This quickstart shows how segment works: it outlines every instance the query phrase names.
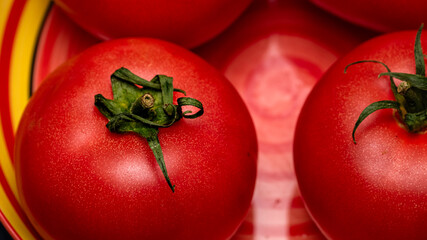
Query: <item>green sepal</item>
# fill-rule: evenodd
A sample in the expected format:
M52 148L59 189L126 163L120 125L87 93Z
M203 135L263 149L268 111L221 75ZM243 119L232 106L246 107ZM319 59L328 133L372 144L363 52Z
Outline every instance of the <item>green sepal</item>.
M424 26L422 23L417 32L415 43L414 52L414 53L416 68L416 75L425 76L425 65L424 56L421 45L421 33Z
M399 109L400 104L398 102L389 100L383 100L385 101L381 101L375 102L366 107L359 116L357 120L353 129L352 135L353 141L356 145L355 134L356 130L362 121L371 114L376 111L382 109L386 109L390 108L395 109Z
M173 193L175 190L175 185L172 185L172 184L168 175L167 169L164 160L164 158L160 143L158 137L158 135L157 134L147 138L147 140L148 144L153 153L160 168L168 184L172 191Z
M173 91L172 84L173 78L162 75L159 75L159 78L163 100L163 108L167 115L171 116L177 113L176 107L173 103Z
M388 76L393 77L409 83L411 87L415 87L420 89L423 90L427 90L427 78L424 76L414 74L404 73L390 72L387 72L379 74L379 77L387 75L385 76Z
M347 70L350 66L362 63L375 63L383 65L386 68L387 72L391 72L388 66L384 63L380 61L374 60L360 60L362 61L357 61L349 64L345 67L344 72L345 73L347 73ZM392 76L390 76L390 85L394 96L396 97L398 94L397 87L395 84L394 80Z
M132 83L149 88L160 90L161 88L159 77L163 75L157 75L150 81L148 81L136 75L129 70L123 67L114 72L112 76L116 77L124 81ZM186 92L183 90L174 88L174 91L180 92L186 95Z
M379 63L386 67L387 71L378 75L378 77L385 76L390 76L391 88L396 101L387 100L374 103L368 106L360 115L356 123L352 134L354 143L356 143L354 135L359 124L369 115L379 109L390 108L397 109L401 117L409 132L419 132L423 130L427 127L427 78L425 75L425 56L422 51L421 42L421 33L424 25L422 24L417 32L414 46L415 70L415 74L395 72L391 72L387 65L379 61L373 60L368 60L358 61L350 64L345 67L344 72L346 72L348 67L352 65L364 62L370 62ZM403 81L397 89L393 77Z
M163 75L157 75L150 81L141 78L125 68L120 68L111 75L111 82L113 94L113 99L107 99L100 94L95 95L95 105L98 109L109 121L106 126L112 133L129 133L133 132L146 139L167 182L172 191L174 192L175 187L171 182L168 175L163 155L158 137L159 128L169 127L182 118L195 118L203 115L203 106L199 100L186 97L177 98L178 105L173 105L173 93L174 91L186 94L183 90L173 88L173 78ZM190 105L201 109L195 114L188 116L186 112L182 114L182 106Z
M189 114L193 112L191 111L186 111L182 113L182 116L185 118L193 119L201 116L204 112L203 106L201 102L193 98L187 97L180 97L182 98L178 98L177 101L180 106L193 106L199 108L199 111L193 114Z
M427 124L427 110L424 110L419 112L413 113L407 113L404 120L406 125L408 126L408 130L411 132L418 132L424 129Z

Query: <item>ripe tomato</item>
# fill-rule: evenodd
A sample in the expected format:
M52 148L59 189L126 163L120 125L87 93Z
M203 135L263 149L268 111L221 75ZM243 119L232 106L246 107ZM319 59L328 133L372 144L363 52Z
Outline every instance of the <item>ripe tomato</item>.
M250 235L263 239L268 238L282 239L304 237L312 239L323 239L313 223L307 215L303 206L295 205L293 196L298 194L292 162L292 147L294 130L299 113L305 99L313 86L325 71L340 57L365 40L371 37L373 33L345 22L323 11L306 1L294 0L279 1L255 0L245 13L225 31L211 41L194 50L225 74L239 92L247 104L256 128L259 147L259 163L256 188L252 205L253 216L246 219L245 226L236 234L244 238Z
M373 1L367 0L351 0L347 1L333 0L309 0L312 2L322 8L344 19L359 25L375 30L385 32L414 29L418 27L422 23L427 21L427 16L425 13L427 9L427 1L421 0L411 0L407 1L393 0L377 0Z
M163 39L174 42L189 48L194 47L210 39L222 31L238 17L250 3L252 0L235 0L231 1L225 0L182 1L160 0L153 1L149 0L110 0L106 1L100 0L91 1L81 0L55 0L55 3L59 6L76 22L85 29L103 39L108 39L126 37L151 37Z
M360 124L356 134L357 144L353 143L352 132L361 111L373 102L395 99L391 87L391 81L385 76L378 78L379 74L388 70L379 63L360 63L349 67L345 75L344 70L347 65L360 60L376 60L386 64L392 72L415 73L414 44L416 32L406 31L384 35L368 41L355 49L332 66L314 88L303 107L297 125L294 146L294 161L297 178L302 196L309 212L324 234L331 239L427 239L427 160L426 135L418 133L410 133L391 109L376 111L370 115ZM422 41L422 47L427 50L427 41Z
M180 47L160 40L131 38L106 42L90 48L66 63L49 75L32 97L24 113L17 133L15 157L18 189L23 208L38 231L47 239L227 239L235 232L249 208L255 183L257 148L255 130L247 109L237 92L227 80L212 67L192 53ZM94 95L101 94L108 99L113 99L110 80L111 73L123 66L144 79L152 79L157 73L173 77L174 87L185 90L189 96L203 102L204 114L199 118L181 120L169 127L160 129L158 135L171 182L176 186L174 194L169 188L146 141L135 134L112 134L106 127L107 120L94 106ZM174 93L174 102L182 93Z

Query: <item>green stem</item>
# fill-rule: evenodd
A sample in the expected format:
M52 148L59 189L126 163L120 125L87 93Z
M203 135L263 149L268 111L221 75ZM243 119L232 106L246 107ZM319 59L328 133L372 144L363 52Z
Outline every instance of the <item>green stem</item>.
M168 174L164 160L163 154L157 134L148 138L147 139L149 146L151 149L162 172L169 186L174 193L175 189L175 185L172 185L172 184L168 175Z
M372 60L364 60L355 62L350 64L345 67L344 72L346 73L349 66L361 63L370 62L382 64L388 71L379 74L379 77L384 76L389 76L390 78L392 92L395 98L395 101L388 100L375 102L366 107L359 116L353 129L352 136L355 144L355 134L356 130L362 121L368 116L377 110L389 108L397 109L404 124L409 132L421 132L427 128L427 78L425 75L425 56L422 51L421 44L421 34L423 27L423 23L418 30L414 46L415 70L415 74L405 73L391 72L388 66L380 61ZM397 89L393 77L403 81Z
M111 81L114 99L107 99L100 94L95 95L95 105L102 114L108 119L107 128L114 133L126 133L133 132L146 139L167 182L172 191L175 192L175 186L172 184L167 172L163 154L158 137L158 129L172 126L177 121L183 118L195 118L200 117L203 113L203 106L201 102L195 99L187 97L182 97L177 99L177 105L173 105L173 95L174 91L180 92L186 94L183 90L173 88L173 78L162 75L157 75L150 81L141 78L125 68L120 68L113 73L111 77ZM187 112L182 112L182 107L190 105L199 109L199 111L191 115Z

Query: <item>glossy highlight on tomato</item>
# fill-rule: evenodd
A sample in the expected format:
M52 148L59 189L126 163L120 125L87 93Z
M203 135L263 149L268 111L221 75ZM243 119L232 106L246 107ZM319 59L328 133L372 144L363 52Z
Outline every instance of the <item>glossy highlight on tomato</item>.
M390 101L395 99L389 77L379 75L388 72L383 63L393 72L408 73L414 74L419 71L415 64L414 53L415 31L403 31L380 36L368 41L356 48L331 67L314 88L304 105L297 124L294 145L294 161L297 178L301 193L310 214L324 234L330 239L427 239L427 231L425 225L427 218L427 140L424 132L414 133L404 127L396 111L388 109L378 110L369 115L359 126L355 135L358 144L353 143L352 134L355 124L363 110L372 103L385 100ZM349 64L365 60L378 62L365 62L349 66L345 75L344 70ZM427 42L421 36L421 47L427 50ZM400 84L400 80L395 79L391 82Z
M170 43L159 40L140 38L130 38L110 41L93 46L64 64L46 78L32 97L23 115L16 137L15 155L17 182L22 206L35 227L45 239L227 239L232 236L248 212L255 184L257 149L256 135L251 118L245 105L235 89L222 75L204 61L189 51ZM160 73L173 78L173 88L184 89L189 96L203 102L204 114L196 119L181 119L172 126L160 129L158 135L170 179L176 187L174 193L170 190L146 140L134 134L113 134L105 127L108 121L94 105L94 96L99 93L109 99L113 98L110 79L112 72L124 66L138 76L149 79ZM174 102L184 94L175 91Z

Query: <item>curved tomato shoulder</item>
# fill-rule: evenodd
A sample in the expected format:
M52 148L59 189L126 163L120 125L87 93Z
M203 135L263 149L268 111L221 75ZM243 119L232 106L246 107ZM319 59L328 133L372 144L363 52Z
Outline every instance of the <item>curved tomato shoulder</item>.
M362 44L332 66L314 88L305 103L297 124L294 146L294 163L299 186L309 212L326 236L332 239L424 239L427 235L425 224L427 213L427 165L426 135L422 134L410 134L400 124L392 110L380 110L367 117L356 132L357 145L353 143L352 136L353 128L362 110L373 102L394 99L390 86L390 79L386 77L377 78L379 74L388 70L379 63L362 63L350 66L345 75L344 70L348 64L362 60L377 60L383 62L394 72L415 73L414 54L414 40L417 32L409 31L380 36ZM423 47L427 48L427 42L423 41Z
M300 197L297 189L292 162L292 145L297 118L306 97L314 85L325 71L341 56L374 34L366 29L357 27L328 14L306 1L291 0L281 1L255 0L245 13L225 31L213 40L194 50L225 74L242 96L248 107L255 124L260 149L257 182L252 208L256 215L247 218L244 223L247 227L237 234L237 238L244 238L251 232L256 238L288 239L286 238L323 238L304 209L303 205L294 204Z
M256 137L253 124L246 107L237 92L226 79L209 65L192 53L178 46L158 40L133 38L110 41L94 46L67 62L47 77L33 96L24 113L17 133L15 154L18 188L23 207L32 222L46 239L227 239L234 233L248 211L255 183L257 148ZM94 107L94 96L99 93L112 100L110 76L119 67L126 67L137 75L148 80L159 74L173 77L174 88L185 89L188 96L203 102L205 113L197 119L182 119L169 128L161 128L158 135L170 179L176 186L174 194L169 188L146 141L134 134L117 134L109 132L105 125L109 121ZM174 100L184 94L176 92Z
M427 2L422 0L409 0L404 2L397 0L378 0L374 1L364 0L352 0L348 1L332 0L310 0L315 4L324 9L344 19L356 24L375 30L385 32L390 32L400 30L416 29L421 23L425 23L427 19L425 12L427 8Z
M245 9L250 4L251 0L238 0L230 1L224 0L184 1L156 0L157 1L143 0L112 0L104 1L66 0L55 0L56 4L63 9L68 16L85 29L103 39L109 39L127 37L150 37L164 39L181 45L189 48L194 47L210 39L222 31L232 23Z

